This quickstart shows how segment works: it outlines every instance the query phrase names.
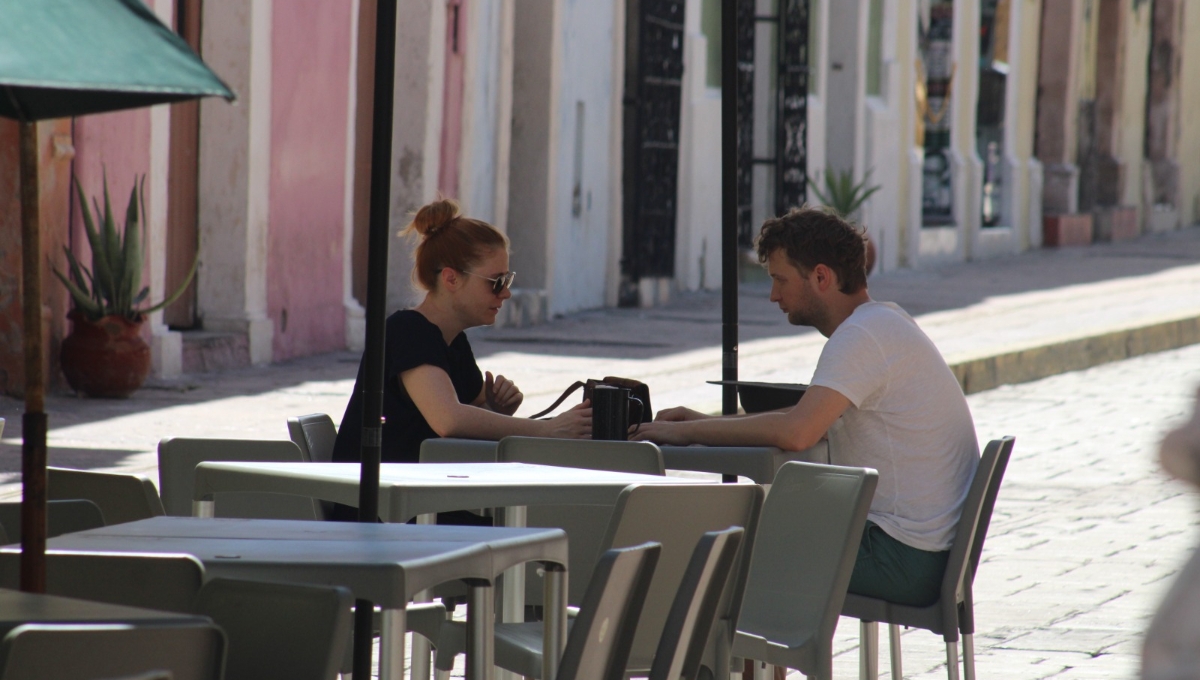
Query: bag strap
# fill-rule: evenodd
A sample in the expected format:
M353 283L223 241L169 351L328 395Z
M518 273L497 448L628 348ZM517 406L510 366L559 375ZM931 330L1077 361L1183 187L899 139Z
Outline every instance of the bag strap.
M577 381L570 386L556 399L552 405L544 410L529 417L531 419L537 419L549 413L559 406L565 399L580 388L584 387L585 383L581 381Z

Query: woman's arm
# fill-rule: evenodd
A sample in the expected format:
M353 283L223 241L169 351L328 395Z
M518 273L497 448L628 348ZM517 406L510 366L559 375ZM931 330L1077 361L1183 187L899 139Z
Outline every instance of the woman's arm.
M460 403L449 376L443 369L430 365L423 365L400 373L401 384L431 427L439 436L494 440L513 435L565 438L587 438L591 432L591 407L586 402L549 420L532 420L496 413L481 405Z

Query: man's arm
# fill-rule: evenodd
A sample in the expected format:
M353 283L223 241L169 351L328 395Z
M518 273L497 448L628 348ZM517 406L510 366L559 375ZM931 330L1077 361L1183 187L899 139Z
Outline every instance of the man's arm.
M717 446L772 446L785 450L803 450L816 444L826 433L828 429L850 405L850 401L836 390L820 386L811 386L796 406L785 412L772 412L734 417L718 417L678 422L655 422L644 424L632 438L670 445L703 444Z

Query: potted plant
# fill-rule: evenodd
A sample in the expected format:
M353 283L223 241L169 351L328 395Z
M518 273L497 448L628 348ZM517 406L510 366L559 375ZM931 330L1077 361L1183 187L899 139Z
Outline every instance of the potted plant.
M118 229L114 219L105 177L102 222L97 226L77 178L72 178L80 203L87 238L92 250L92 268L81 265L70 250L64 247L69 265L69 276L53 267L53 272L64 284L72 297L73 305L68 317L73 323L71 332L62 343L60 358L63 372L69 385L77 392L94 397L126 397L142 385L152 367L150 349L140 333L146 315L172 303L181 295L194 275L197 264L195 260L181 286L159 303L145 307L138 307L149 298L149 286L141 287L143 260L142 244L145 228L144 177L134 181L122 228ZM101 217L101 207L93 200L97 218Z
M857 221L857 214L862 205L867 199L881 188L879 185L869 185L871 170L867 170L860 182L855 184L852 171L835 172L832 167L826 167L823 179L824 189L811 177L806 178L809 185L821 202L847 220ZM868 274L872 271L875 261L875 245L868 235L866 241L866 270Z

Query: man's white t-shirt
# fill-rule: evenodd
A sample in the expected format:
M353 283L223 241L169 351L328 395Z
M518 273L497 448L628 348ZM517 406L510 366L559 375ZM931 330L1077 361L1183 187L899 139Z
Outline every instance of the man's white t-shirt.
M858 307L830 336L819 359L811 384L836 390L852 403L828 432L831 461L835 464L877 469L879 481L868 517L892 537L910 546L927 551L948 550L980 455L972 418L960 386L933 343L906 312L893 303L869 302Z

